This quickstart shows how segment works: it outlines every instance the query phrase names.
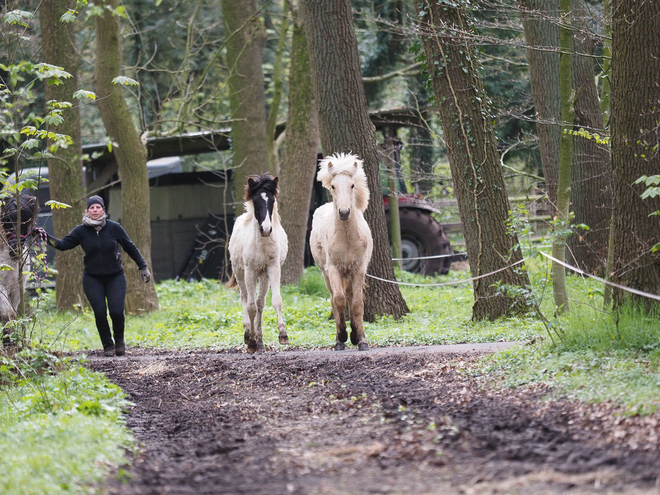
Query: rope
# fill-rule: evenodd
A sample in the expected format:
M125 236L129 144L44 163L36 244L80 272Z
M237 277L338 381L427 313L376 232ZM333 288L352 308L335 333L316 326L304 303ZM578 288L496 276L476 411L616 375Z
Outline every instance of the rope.
M448 254L438 255L419 257L397 258L392 258L393 262L394 261L420 260L431 259L451 257L456 256L467 255L467 251L462 253Z
M561 261L548 254L539 251L540 254L553 261L581 275L591 278L600 282L637 295L660 301L660 295L652 294L618 284L609 281L585 272L578 268Z
M434 284L417 284L394 281L385 279L368 274L365 276L381 281L391 283L398 285L421 287L438 287L443 286L458 285L464 283L470 282L487 277L506 270L512 267L522 263L531 257L527 257L523 259L499 269L489 273L467 279L456 281Z

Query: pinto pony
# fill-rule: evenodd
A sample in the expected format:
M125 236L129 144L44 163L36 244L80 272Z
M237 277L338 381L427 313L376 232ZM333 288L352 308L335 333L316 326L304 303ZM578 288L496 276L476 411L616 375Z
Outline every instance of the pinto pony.
M356 155L339 153L325 158L321 162L317 178L332 195L332 203L328 203L317 208L313 217L310 245L314 260L323 273L326 285L330 291L333 315L336 323L336 339L335 350L344 350L347 339L345 308L348 301L350 311L351 343L358 346L358 350L368 350L363 323L364 304L363 299L363 289L367 267L373 251L373 242L371 232L363 214L368 205L370 195L362 161Z
M284 262L288 251L288 239L280 221L276 199L279 193L278 180L267 172L261 175L249 175L245 191L245 212L236 219L229 243L229 251L233 274L227 287L239 287L244 315L244 340L250 353L264 350L262 338L262 317L269 285L272 291L272 304L277 314L280 344L289 344L282 313L282 298L280 292L281 266ZM258 293L255 297L258 282Z
M0 318L4 324L16 318L18 306L22 296L20 288L24 288L27 277L25 273L29 271L30 259L29 247L31 240L32 229L39 210L37 197L22 194L18 202L15 196L0 200L0 264L10 268L0 271ZM22 283L18 283L21 269L24 273Z

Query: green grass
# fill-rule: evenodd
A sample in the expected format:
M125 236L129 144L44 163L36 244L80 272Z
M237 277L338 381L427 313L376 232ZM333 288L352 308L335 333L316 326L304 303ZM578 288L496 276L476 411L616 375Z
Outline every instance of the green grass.
M101 375L85 369L78 362L67 360L62 361L50 354L40 351L29 350L11 359L7 357L0 358L0 427L0 494L24 494L94 493L93 483L100 482L109 471L125 462L125 453L134 447L132 437L124 425L121 412L126 405L125 397L119 388L111 384ZM55 374L52 364L61 371Z
M238 292L227 288L212 279L198 282L184 282L166 281L157 285L160 311L143 316L127 317L126 336L127 345L149 348L183 349L202 348L224 349L243 345L242 309ZM443 344L527 339L543 331L541 324L533 318L514 318L493 322L471 322L472 291L470 283L450 287L422 288L402 286L401 291L412 312L398 321L385 317L365 325L368 341L374 346ZM318 269L309 268L300 284L283 287L284 315L291 346L298 348L332 347L335 340L334 321L329 319L331 307L328 293ZM51 295L45 300L34 336L62 351L98 349L100 344L91 311L87 310L79 314L55 314ZM268 301L264 316L264 342L268 347L279 348L275 312ZM462 272L440 277L420 277L403 272L398 274L400 280L417 283L438 283L466 277Z

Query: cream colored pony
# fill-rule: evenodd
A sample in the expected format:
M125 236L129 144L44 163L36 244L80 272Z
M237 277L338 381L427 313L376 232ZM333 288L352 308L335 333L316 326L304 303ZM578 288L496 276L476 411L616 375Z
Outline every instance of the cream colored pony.
M332 196L332 202L317 208L314 214L310 242L311 251L317 265L323 273L326 285L330 291L333 315L336 323L336 339L335 350L343 350L348 337L346 329L345 309L347 301L350 309L351 343L358 346L358 350L368 350L363 323L364 306L363 301L363 290L366 272L373 250L373 242L371 232L363 214L369 203L369 191L362 161L356 155L339 153L325 158L321 162L317 178Z

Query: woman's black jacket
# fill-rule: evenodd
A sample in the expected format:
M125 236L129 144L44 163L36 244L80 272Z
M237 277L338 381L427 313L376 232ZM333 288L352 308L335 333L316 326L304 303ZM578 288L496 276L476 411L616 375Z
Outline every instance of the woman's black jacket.
M48 235L48 244L60 251L70 250L80 245L84 252L84 272L89 275L102 276L118 274L123 271L121 254L119 249L120 245L135 262L140 270L147 267L146 263L140 252L119 223L107 219L105 226L99 231L92 227L82 224L75 227L71 232L61 239Z

